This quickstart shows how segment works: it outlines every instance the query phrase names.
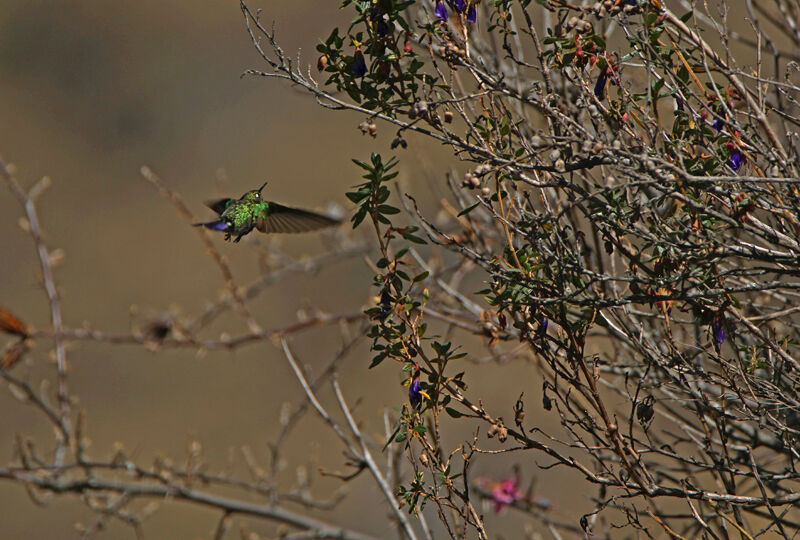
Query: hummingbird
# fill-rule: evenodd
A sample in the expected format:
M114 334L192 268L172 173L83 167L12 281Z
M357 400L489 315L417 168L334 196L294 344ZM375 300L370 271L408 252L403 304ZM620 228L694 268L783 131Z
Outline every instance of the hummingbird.
M219 215L217 220L193 224L213 230L225 232L225 239L229 241L234 236L233 242L237 242L255 228L264 233L297 233L311 231L340 224L340 220L308 210L295 208L264 200L260 194L267 184L266 182L258 189L248 191L238 199L229 198L207 201L206 205Z

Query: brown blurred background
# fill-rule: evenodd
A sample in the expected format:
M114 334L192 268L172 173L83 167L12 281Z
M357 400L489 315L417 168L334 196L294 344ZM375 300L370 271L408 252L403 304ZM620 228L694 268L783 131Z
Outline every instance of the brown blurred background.
M17 179L27 188L44 175L54 183L38 205L48 246L63 248L67 257L57 270L66 324L77 328L87 321L106 332L128 332L130 305L137 305L143 317L168 311L192 315L218 296L223 286L221 276L192 229L139 175L141 165L151 166L170 187L181 193L198 219L210 217L201 201L218 195L237 195L269 179L268 196L284 203L321 208L330 200L350 209L343 193L359 179L350 157L366 159L371 151L391 154L386 126L374 142L356 129L361 117L321 110L310 97L276 81L239 77L246 68L263 68L246 32L238 3L203 0L88 2L6 0L0 10L0 156L17 167ZM147 465L157 456L170 456L181 464L191 440L202 442L210 473L227 470L229 453L247 445L266 466L267 444L278 433L278 415L284 401L298 402L302 394L280 351L269 343L249 346L233 354L216 352L198 359L191 351L148 352L139 347L76 343L70 348L71 390L87 413L92 456L107 460L116 441L122 443L140 464ZM268 290L251 306L261 325L268 328L296 321L297 309L310 304L330 312L359 312L370 298L370 272L361 259L335 263L317 276L296 276ZM31 241L18 227L21 208L3 184L0 197L0 302L36 327L49 327L49 314ZM75 538L74 522L90 523L94 517L77 498L50 498L46 507L35 506L22 487L0 482L0 538ZM349 399L364 398L358 408L369 433L381 438L383 409L400 407L406 395L399 368L387 364L368 372L370 353L364 345L343 365L341 378ZM314 63L316 42L330 32L333 21L347 23L336 2L294 1L252 3L264 9L263 20L276 20L277 36L286 51L304 50L304 61ZM496 414L512 417L511 406L521 391L526 391L534 417L540 410L540 385L531 366L471 366L466 379ZM341 470L340 445L310 416L289 442L284 487L292 487L297 467L306 467L314 476L314 494L328 497L340 483L315 477L318 465ZM539 494L553 499L556 513L577 522L576 509L588 509L589 503L559 471L538 472L530 457L518 462L513 456L477 459L472 474L499 478L510 475L513 463L523 465L523 489L536 474ZM442 185L446 169L457 165L444 149L411 138L411 148L402 155L401 184L416 189L422 203L436 201L427 183ZM207 509L165 502L144 525L145 538L209 538L219 516ZM318 516L382 536L386 530L386 506L366 474L350 484L351 497L335 512L321 512ZM239 284L258 276L258 247L268 240L298 259L324 247L319 235L248 240L240 244L214 243L230 259ZM44 453L51 449L52 431L40 418L3 391L0 395L0 458L12 462L15 434L33 435ZM341 342L336 328L308 332L294 340L297 355L313 371L328 362ZM43 342L14 373L36 384L55 370ZM512 512L495 518L487 508L489 526L515 539L526 521ZM465 421L444 432L451 447L468 438L474 426ZM209 329L208 337L245 330L236 319ZM134 531L115 523L98 538L134 538ZM267 534L275 529L268 523L241 519L250 530ZM242 465L231 469L244 476ZM238 537L238 525L228 536ZM330 403L330 391L321 394Z

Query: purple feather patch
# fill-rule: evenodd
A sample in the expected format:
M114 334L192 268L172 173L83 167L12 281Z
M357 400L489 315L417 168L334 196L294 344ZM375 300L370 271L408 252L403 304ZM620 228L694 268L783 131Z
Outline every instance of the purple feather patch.
M206 227L212 230L225 231L229 228L229 224L225 221L217 221L215 222L210 222L205 224Z

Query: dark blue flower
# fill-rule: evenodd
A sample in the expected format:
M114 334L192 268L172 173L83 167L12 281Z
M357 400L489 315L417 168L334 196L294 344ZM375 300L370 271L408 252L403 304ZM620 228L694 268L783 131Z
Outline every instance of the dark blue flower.
M723 319L722 315L719 313L715 316L712 327L714 343L717 348L722 345L725 339L726 335Z
M744 162L745 158L744 154L738 149L734 149L731 153L728 159L728 163L733 170L738 170Z
M546 334L548 325L548 319L543 315L540 320L540 326L539 331L542 335Z
M465 11L466 7L466 0L455 0L455 8L459 13L463 13Z
M367 73L367 68L363 53L357 49L355 53L351 67L352 73L357 77L362 77Z
M381 315L384 317L390 313L391 307L391 303L392 299L389 293L384 290L381 294L380 301Z
M470 4L470 5L467 12L467 21L472 24L476 23L477 19L477 9L475 4Z
M608 78L607 70L603 70L597 79L594 89L594 94L597 98L601 100L605 98L606 87Z
M412 377L411 381L409 385L409 401L413 409L419 410L421 408L422 400L422 395L420 385L420 369L416 368Z
M443 21L447 21L449 16L447 9L442 1L438 1L435 7L434 13L437 17Z
M723 123L722 119L718 117L715 117L712 123L712 126L715 130L720 131L722 130L724 124Z
M390 33L389 26L385 20L382 19L378 22L377 27L377 32L379 36L384 37L388 35Z

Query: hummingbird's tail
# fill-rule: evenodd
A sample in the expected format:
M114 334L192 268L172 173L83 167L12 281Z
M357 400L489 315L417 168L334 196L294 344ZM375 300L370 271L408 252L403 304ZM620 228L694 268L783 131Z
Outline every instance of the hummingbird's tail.
M216 220L210 222L198 223L192 224L195 226L202 226L212 230L221 231L228 231L230 225L227 221L223 220Z

